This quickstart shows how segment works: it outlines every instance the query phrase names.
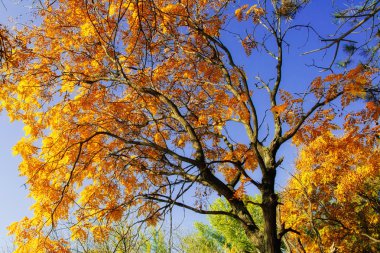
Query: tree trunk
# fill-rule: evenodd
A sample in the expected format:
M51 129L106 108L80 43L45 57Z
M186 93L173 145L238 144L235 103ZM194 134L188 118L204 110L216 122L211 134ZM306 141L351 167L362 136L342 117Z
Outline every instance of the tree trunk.
M277 231L277 213L278 197L274 190L274 187L276 171L274 170L267 170L263 177L262 183L263 183L261 191L262 193L262 208L264 220L264 243L265 253L281 253L281 243L278 238Z

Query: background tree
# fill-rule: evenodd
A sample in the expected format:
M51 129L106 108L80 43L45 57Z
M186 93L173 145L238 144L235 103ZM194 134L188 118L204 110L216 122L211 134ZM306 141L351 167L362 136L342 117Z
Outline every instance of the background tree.
M97 227L74 227L70 240L71 248L71 252L82 253L125 253L123 252L133 253L142 252L146 253L155 252L161 252L158 250L153 252L151 249L156 247L156 242L161 240L163 236L161 231L151 231L145 227L139 226L131 226L133 219L129 216L116 223L108 224L101 226L101 224ZM107 227L107 229L103 228Z
M308 1L261 1L254 5L237 5L232 1L207 1L199 0L175 1L86 1L68 0L47 2L36 10L41 19L33 25L23 27L16 36L20 42L7 66L3 69L4 79L0 93L2 105L8 112L12 120L21 120L25 125L26 136L15 146L14 152L23 158L19 172L27 178L31 196L36 201L32 208L34 215L12 225L9 230L15 235L18 252L25 250L39 252L68 252L69 239L52 237L54 230L69 218L75 221L72 232L81 227L90 227L92 233L107 233L107 227L96 224L107 224L120 220L132 207L143 222L154 225L176 205L199 213L228 216L240 222L246 234L258 251L272 253L280 251L282 237L292 229L288 227L277 228L278 195L275 190L276 173L283 160L278 150L291 140L298 145L310 142L325 132L336 129L335 119L346 114L343 110L373 87L373 75L377 70L369 65L360 64L351 70L315 79L311 84L299 84L304 88L302 93L283 83L284 48L287 36L298 29L317 30L307 25L297 23L297 16ZM249 78L254 71L250 65L242 66L256 48L272 60L273 78L264 79L256 74L257 84ZM228 201L231 210L210 210L204 200L212 193L218 194ZM248 210L252 204L262 208L264 225L261 230ZM262 196L260 203L251 203L247 196L250 188L257 188ZM374 26L365 17L359 17L353 27ZM348 38L355 28L339 34L333 45ZM237 43L241 43L248 57L241 61L240 52L236 53ZM189 200L195 191L197 201L192 204ZM230 136L230 132L240 132L239 139ZM373 101L370 105L375 111L380 105ZM371 18L378 14L377 6ZM226 43L233 38L235 43Z
M210 226L203 223L197 222L193 224L197 232L184 236L181 240L181 249L185 252L192 252L197 251L206 253L217 252L225 252L226 249L228 249L225 238L221 234L216 231Z
M255 246L246 235L242 226L239 222L232 218L227 216L208 215L208 218L210 225L199 222L195 223L196 232L183 238L185 252L193 252L197 249L203 249L199 252L236 252L234 253L243 252L253 252L257 251ZM261 210L258 205L250 205L248 209L258 227L263 228L263 220ZM227 201L219 198L214 201L210 206L210 210L223 210L227 211L231 208ZM259 204L260 200L258 196L249 198L249 201Z

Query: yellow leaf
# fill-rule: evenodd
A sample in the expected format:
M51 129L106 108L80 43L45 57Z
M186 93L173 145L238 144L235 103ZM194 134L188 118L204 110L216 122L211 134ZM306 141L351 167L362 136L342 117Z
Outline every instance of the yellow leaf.
M111 3L109 9L109 15L112 16L116 13L117 7L116 5Z
M31 135L30 134L32 130L32 129L29 125L25 125L23 129L25 133L26 137L27 135Z
M85 23L84 24L80 26L81 32L82 35L85 36L91 36L93 34L94 28L92 24L93 23L87 22Z

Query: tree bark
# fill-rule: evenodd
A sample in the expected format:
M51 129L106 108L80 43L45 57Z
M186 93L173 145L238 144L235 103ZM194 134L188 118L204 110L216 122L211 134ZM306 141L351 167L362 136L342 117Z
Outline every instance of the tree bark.
M265 253L281 253L281 243L278 237L277 232L277 213L278 197L274 190L276 170L271 169L267 170L263 176L263 183L261 191L262 195L262 207L264 222L264 245Z

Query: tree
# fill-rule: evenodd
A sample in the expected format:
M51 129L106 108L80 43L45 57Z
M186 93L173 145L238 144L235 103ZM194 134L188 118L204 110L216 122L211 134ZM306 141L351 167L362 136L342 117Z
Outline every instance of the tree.
M210 226L199 222L194 223L196 232L185 236L181 238L181 242L180 247L183 252L196 252L196 251L205 253L220 252L225 252L226 246L226 241L224 237Z
M157 231L154 231L141 226L138 228L131 226L132 221L132 217L125 217L122 221L110 224L106 224L107 230L102 230L94 231L94 227L77 227L71 236L71 252L80 253L136 253L141 252L148 253L152 252L159 253L165 253L167 248L164 241L163 232L156 227Z
M208 218L210 225L198 222L195 223L196 232L183 238L185 252L193 252L197 249L203 249L198 251L206 253L207 252L236 252L234 253L243 252L255 252L256 248L245 234L242 226L239 222L232 218L227 216L223 216L209 215ZM263 228L263 220L261 210L258 206L250 205L248 209L258 227ZM219 198L212 203L210 207L211 210L222 210L227 211L231 208L227 201ZM259 203L260 199L256 196L248 200L250 201Z
M309 1L263 1L253 5L238 6L232 1L211 1L197 0L175 1L83 1L64 0L45 3L36 11L40 18L34 26L24 26L17 35L20 44L3 70L4 80L0 94L2 105L13 120L21 120L25 125L25 137L14 147L14 152L24 158L19 168L21 175L26 177L31 196L36 201L32 208L35 215L12 225L9 231L16 236L17 251L68 252L69 238L55 238L53 231L69 218L75 221L71 229L73 234L78 227L92 227L91 232L107 234L107 227L92 224L107 224L121 219L126 211L134 210L141 221L155 225L174 205L204 214L223 215L239 221L248 237L260 252L279 253L283 235L292 230L287 227L277 228L278 195L275 190L276 171L283 161L279 151L290 141L298 145L310 142L323 133L337 128L333 121L341 115L343 109L367 94L373 87L372 78L377 69L364 64L316 79L300 93L283 83L286 37L299 29L316 30L310 26L296 23L298 14ZM243 65L256 48L260 56L267 55L271 60L274 78L265 79L256 74L257 84L249 79L254 69ZM339 44L360 27L377 27L377 18L370 24L366 18L357 17L352 30L339 31L332 45ZM218 194L228 201L231 210L209 210L204 199L212 193ZM249 212L249 205L261 206L264 223L262 230ZM252 203L247 196L251 187L256 187L261 193L261 203ZM241 50L236 52L237 44L226 43L237 35L247 55L240 63ZM371 18L378 15L378 4L376 0ZM379 104L372 101L368 106L378 111ZM187 201L196 192L197 203ZM230 132L241 133L239 138L231 137ZM261 177L253 173L260 169ZM326 69L333 70L333 65Z
M367 128L361 133L356 129L351 129L340 137L334 136L331 132L327 132L313 141L301 151L297 164L297 171L284 192L283 200L284 204L281 208L284 219L294 229L300 231L300 237L294 234L287 236L288 246L299 250L296 252L327 252L332 245L340 252L378 252L380 248L379 228L380 224L379 217L380 206L379 197L380 188L379 153L378 131Z

